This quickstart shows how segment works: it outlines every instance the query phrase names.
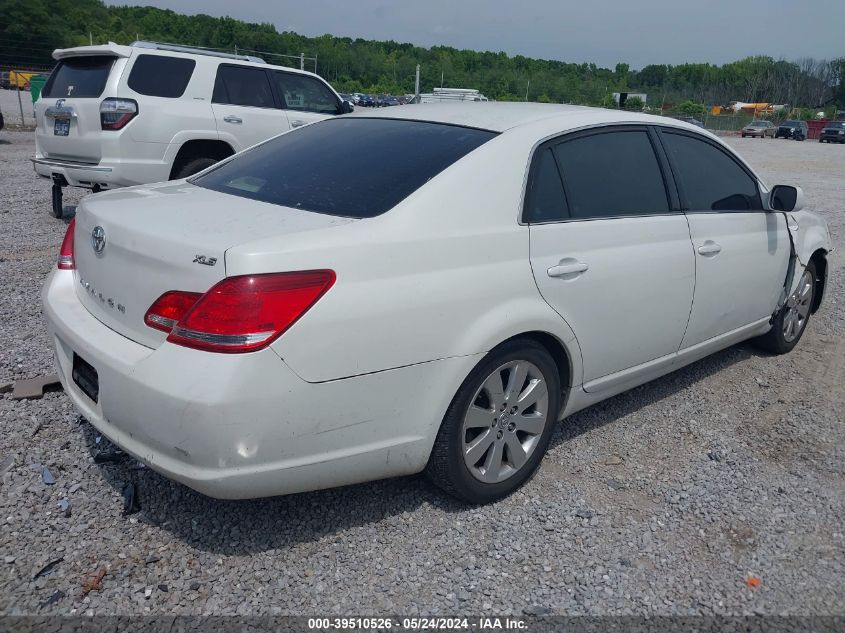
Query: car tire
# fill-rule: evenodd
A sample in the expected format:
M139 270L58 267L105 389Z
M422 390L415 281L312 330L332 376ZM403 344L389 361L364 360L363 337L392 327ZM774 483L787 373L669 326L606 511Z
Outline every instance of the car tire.
M200 157L185 161L176 171L173 179L177 179L186 178L195 174L215 164L218 160L207 157Z
M550 441L560 408L561 392L559 371L552 357L544 347L532 339L518 338L502 344L487 354L465 379L451 402L440 427L425 472L430 481L445 491L471 504L483 504L497 500L517 490L536 472Z
M751 341L758 347L773 354L784 354L790 352L797 344L805 331L811 315L816 284L816 271L814 263L810 262L803 272L797 288L774 318L771 329L765 334Z

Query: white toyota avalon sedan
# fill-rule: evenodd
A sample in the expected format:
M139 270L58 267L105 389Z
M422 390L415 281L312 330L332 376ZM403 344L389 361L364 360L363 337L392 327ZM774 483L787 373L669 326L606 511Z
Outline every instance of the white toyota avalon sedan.
M830 238L824 221L803 208L803 193L793 186L768 187L740 157L713 135L681 121L619 111L548 105L490 103L412 106L325 120L273 138L189 179L98 194L82 200L42 294L62 384L82 415L112 441L162 474L216 498L245 498L298 492L424 471L437 485L471 503L490 502L518 488L537 470L558 419L748 338L775 354L795 347L824 294Z

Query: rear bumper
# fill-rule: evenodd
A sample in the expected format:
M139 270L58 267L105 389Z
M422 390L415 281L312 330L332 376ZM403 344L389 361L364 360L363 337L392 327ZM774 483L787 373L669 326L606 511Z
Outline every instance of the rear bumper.
M34 169L39 176L51 178L55 175L62 175L69 185L76 187L93 188L96 184L102 189L108 189L162 181L169 179L170 165L164 161L103 161L93 164L35 156L32 160Z
M97 321L76 298L74 271L55 271L49 276L41 295L62 386L81 414L113 442L155 470L208 495L220 498L251 498L320 489L421 471L427 461L440 421L459 383L478 359L474 357L454 358L325 383L308 383L299 378L271 348L249 354L211 354L165 343L154 351L119 334ZM97 370L99 385L98 403L90 399L72 380L73 354L79 355Z

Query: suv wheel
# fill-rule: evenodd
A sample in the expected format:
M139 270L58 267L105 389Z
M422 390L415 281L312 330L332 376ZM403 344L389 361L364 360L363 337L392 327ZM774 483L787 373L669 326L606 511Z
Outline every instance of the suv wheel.
M213 165L218 162L216 159L205 157L201 157L188 160L181 165L174 175L174 179L186 178L195 174Z
M520 487L535 473L548 446L560 407L560 379L556 364L544 347L530 339L514 339L491 351L475 368L460 387L444 417L425 472L432 482L446 491L470 503L476 504L487 503L506 496Z

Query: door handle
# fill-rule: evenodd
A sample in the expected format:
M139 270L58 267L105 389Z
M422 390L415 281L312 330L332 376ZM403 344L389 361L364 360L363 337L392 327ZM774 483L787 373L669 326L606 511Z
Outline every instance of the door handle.
M291 127L294 128L300 127L306 124L306 121L299 120L295 120L291 122Z
M223 120L226 122L234 124L240 124L244 121L241 118L233 115L226 115Z
M576 276L588 270L589 266L587 263L581 262L571 258L565 258L560 261L559 264L548 268L547 273L549 277L556 278L571 276L569 275Z
M713 256L721 252L721 246L711 240L707 240L697 249L700 254L706 256Z

